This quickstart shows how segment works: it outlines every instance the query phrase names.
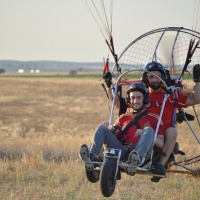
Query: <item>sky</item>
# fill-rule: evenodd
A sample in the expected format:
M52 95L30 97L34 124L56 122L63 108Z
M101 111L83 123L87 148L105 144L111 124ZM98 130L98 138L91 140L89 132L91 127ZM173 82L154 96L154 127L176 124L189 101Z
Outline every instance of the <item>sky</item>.
M43 60L83 62L91 62L102 61L109 53L103 34L89 11L85 5L84 0L0 0L0 60L20 60L24 61ZM112 33L114 40L115 50L118 55L122 52L129 43L141 35L149 31L159 28L174 26L194 29L195 0L113 0ZM101 11L99 4L100 0L94 0L98 10ZM111 12L107 12L109 18ZM107 8L111 5L106 4ZM103 0L109 2L111 0Z

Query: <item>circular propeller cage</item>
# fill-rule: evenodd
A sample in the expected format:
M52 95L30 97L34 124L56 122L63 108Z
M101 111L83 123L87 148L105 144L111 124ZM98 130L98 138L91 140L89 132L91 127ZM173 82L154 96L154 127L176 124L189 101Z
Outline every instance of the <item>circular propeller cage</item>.
M191 79L192 75L192 69L194 65L200 63L200 51L198 43L200 38L200 33L193 30L188 29L181 27L168 27L164 28L156 29L140 36L131 42L124 50L121 54L118 59L118 64L115 64L112 69L112 73L114 78L118 78L119 75L123 73L131 70L138 74L137 78L141 78L145 64L151 61L157 61L161 63L164 67L170 71L170 76L180 76L186 61L189 46L191 41L194 43L193 48L196 46L190 62L187 67L189 73L185 72L183 79Z

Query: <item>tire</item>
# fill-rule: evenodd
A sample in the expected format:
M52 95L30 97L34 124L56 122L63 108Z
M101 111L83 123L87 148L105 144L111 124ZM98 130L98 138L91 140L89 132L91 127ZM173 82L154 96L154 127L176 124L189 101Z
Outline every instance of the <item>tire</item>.
M91 171L87 169L85 169L86 171L86 176L89 182L94 183L95 183L99 180L100 174L100 172L99 171L91 170Z
M114 192L116 183L115 172L116 174L116 161L108 159L104 164L102 167L100 179L100 185L102 194L106 197L110 197Z

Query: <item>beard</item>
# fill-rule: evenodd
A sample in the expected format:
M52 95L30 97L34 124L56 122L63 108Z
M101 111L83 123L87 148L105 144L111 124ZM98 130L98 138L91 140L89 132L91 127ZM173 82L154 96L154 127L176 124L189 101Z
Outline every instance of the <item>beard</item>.
M148 84L150 85L148 86L154 90L156 90L160 89L161 85L161 83L151 83L153 84Z

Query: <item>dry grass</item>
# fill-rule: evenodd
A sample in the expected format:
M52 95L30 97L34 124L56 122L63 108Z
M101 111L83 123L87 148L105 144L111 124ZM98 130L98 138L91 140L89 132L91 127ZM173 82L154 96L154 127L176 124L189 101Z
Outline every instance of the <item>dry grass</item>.
M1 78L0 89L1 93L0 106L0 158L0 199L89 199L104 199L100 191L99 183L92 184L88 182L85 176L83 163L78 159L78 152L81 144L85 143L89 144L94 130L100 122L108 120L108 113L105 94L98 81L94 79L67 79L23 78ZM175 174L170 173L166 179L161 180L159 184L152 183L149 176L139 175L132 177L122 173L122 179L117 182L115 193L110 199L153 199L196 200L200 198L199 181L198 176ZM185 123L178 125L180 147L187 153L183 158L188 158L199 155L200 150L199 145ZM199 173L199 163L190 165ZM199 137L199 128L194 122L194 126ZM183 159L179 155L178 160ZM177 168L172 167L173 171Z

